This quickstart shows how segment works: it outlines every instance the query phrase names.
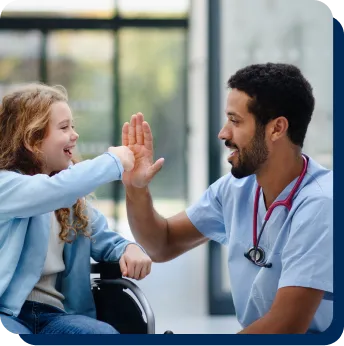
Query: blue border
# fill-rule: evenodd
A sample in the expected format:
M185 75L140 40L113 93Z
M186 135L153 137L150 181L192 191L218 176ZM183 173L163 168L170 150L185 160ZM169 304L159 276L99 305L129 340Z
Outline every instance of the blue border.
M337 294L343 291L342 280L340 270L342 265L334 265L334 280L335 284L334 301L334 317L333 322L329 328L323 333L315 335L236 335L223 334L191 335L83 335L20 335L23 340L28 343L34 345L150 345L175 345L179 344L190 345L227 345L231 344L242 345L326 345L336 342L343 332L343 294ZM340 154L341 143L343 136L342 132L344 128L344 106L341 98L344 97L344 36L343 29L338 21L334 18L334 123L334 162L334 182L336 187L334 190L334 200L339 201L334 206L334 219L335 239L334 244L335 248L334 257L337 264L343 263L340 250L344 243L343 225L339 217L341 211L339 206L340 196L344 196L343 185L343 181L339 178L344 176L343 165Z

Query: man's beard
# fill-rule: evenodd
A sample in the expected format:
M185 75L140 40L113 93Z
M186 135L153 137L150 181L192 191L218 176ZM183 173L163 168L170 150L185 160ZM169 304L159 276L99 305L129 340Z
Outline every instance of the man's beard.
M240 179L256 173L264 162L267 160L268 154L268 149L265 142L265 127L257 127L255 135L252 139L248 147L244 149L238 151L237 159L238 163L232 166L231 172L234 177Z

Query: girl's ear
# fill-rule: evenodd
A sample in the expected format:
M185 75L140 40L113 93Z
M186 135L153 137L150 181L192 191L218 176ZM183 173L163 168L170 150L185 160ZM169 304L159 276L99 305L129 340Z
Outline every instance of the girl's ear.
M35 146L32 146L28 143L24 143L25 148L32 153L37 155L38 154L40 153L39 147Z
M28 144L30 143L24 142L24 147L29 151L33 153L34 151L33 147L30 145Z

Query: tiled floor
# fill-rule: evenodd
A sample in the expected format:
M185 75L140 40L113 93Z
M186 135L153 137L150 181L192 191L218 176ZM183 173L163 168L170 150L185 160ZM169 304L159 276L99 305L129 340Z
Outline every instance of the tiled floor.
M180 317L176 316L175 318L165 318L161 320L158 318L156 322L156 334L162 334L167 330L171 330L175 334L234 334L241 330L241 328L235 317L229 316L223 317L225 316L212 317L208 316Z

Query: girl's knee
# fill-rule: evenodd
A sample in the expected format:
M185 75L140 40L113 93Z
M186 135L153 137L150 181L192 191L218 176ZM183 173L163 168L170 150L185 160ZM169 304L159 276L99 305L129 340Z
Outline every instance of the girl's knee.
M119 334L117 330L112 326L110 324L100 321L96 320L97 324L97 328L96 328L99 332L94 334Z
M2 323L6 329L12 333L17 334L32 334L32 332L25 326L14 318L12 318L12 317L0 314L0 324L2 321Z
M109 324L89 317L83 316L75 316L71 324L71 326L74 330L75 333L86 334L119 334L117 330Z

